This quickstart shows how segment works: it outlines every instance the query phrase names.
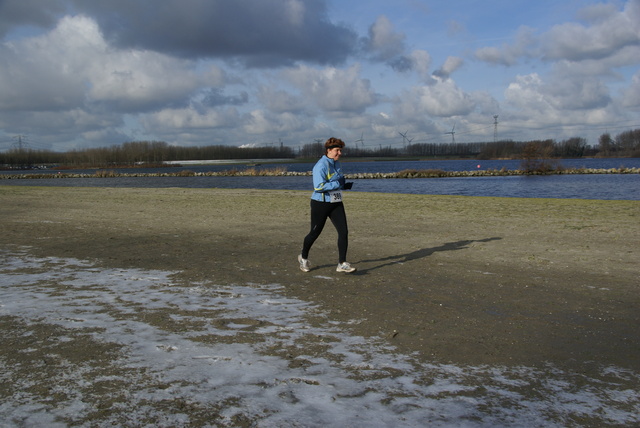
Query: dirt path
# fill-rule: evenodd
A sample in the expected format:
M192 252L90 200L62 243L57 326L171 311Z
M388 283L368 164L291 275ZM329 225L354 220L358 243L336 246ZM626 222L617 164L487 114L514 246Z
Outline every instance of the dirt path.
M640 371L640 255L640 202L493 198L351 193L345 199L350 229L349 260L359 268L357 274L336 274L335 232L329 224L309 256L315 269L305 274L298 269L296 258L308 226L308 192L248 190L176 189L45 188L0 186L0 247L29 246L34 254L95 260L103 266L179 270L181 281L212 280L221 284L282 283L290 295L322 306L338 321L352 320L356 335L381 335L403 352L416 353L422 360L457 364L540 365L547 363L587 371L591 365L614 365Z

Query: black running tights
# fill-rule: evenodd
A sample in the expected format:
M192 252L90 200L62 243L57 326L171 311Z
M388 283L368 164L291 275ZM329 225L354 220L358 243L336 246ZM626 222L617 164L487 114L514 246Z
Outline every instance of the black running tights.
M346 261L348 242L348 231L346 215L343 203L320 202L312 199L310 204L311 208L311 229L308 235L304 238L303 247L301 254L303 258L307 259L310 249L321 233L325 225L327 218L330 218L338 234L338 242L339 264Z

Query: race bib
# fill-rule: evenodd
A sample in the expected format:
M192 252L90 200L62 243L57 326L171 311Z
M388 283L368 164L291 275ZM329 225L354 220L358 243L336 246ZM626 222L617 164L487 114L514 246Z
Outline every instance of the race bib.
M330 201L331 203L335 203L342 202L342 194L341 190L335 190L337 191L332 191L328 192L329 194Z

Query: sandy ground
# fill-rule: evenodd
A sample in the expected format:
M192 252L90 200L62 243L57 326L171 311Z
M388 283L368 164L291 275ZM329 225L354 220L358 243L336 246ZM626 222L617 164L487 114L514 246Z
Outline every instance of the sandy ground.
M0 247L29 246L32 254L94 260L102 266L177 270L181 281L211 280L223 284L235 283L282 284L290 296L318 304L338 321L364 320L352 326L357 335L384 337L401 351L438 363L542 366L548 363L587 373L591 367L612 365L640 372L640 256L640 201L557 200L350 193L345 198L350 231L349 260L359 268L355 274L336 274L336 234L330 223L310 253L313 270L305 274L298 269L296 258L308 226L309 192L205 189L137 189L22 187L0 186Z

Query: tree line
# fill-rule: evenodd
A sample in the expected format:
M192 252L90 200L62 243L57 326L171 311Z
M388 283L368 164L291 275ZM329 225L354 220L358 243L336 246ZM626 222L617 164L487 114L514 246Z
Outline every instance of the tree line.
M31 167L35 165L57 165L71 167L97 167L149 165L160 165L166 162L177 162L191 160L226 160L318 158L324 153L324 143L319 141L303 145L296 150L282 144L263 147L240 147L220 145L183 147L170 145L161 141L135 141L109 147L58 152L20 148L14 148L0 154L0 165L7 167ZM613 137L607 133L601 135L597 146L589 146L584 138L576 137L561 141L550 140L478 142L474 143L428 143L408 144L402 147L380 146L376 148L360 147L356 145L347 147L349 157L411 157L434 158L517 159L539 159L597 157L640 157L640 129L623 132Z
M0 154L0 164L9 165L61 165L71 167L118 167L142 165L160 165L166 162L175 162L191 160L236 159L242 160L255 159L295 158L295 151L288 147L240 147L220 145L184 147L170 145L166 142L156 141L136 141L108 147L74 150L66 152L55 152L43 150L13 149Z

